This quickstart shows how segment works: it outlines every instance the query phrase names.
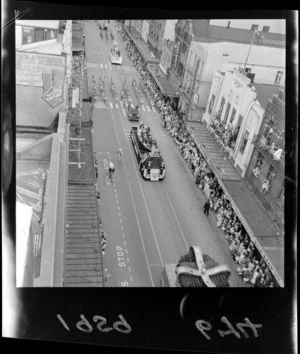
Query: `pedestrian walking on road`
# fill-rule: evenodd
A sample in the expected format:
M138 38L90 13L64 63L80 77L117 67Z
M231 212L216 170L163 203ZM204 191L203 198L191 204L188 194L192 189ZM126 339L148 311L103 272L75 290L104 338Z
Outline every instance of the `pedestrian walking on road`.
M209 214L210 202L207 198L205 201L204 208L204 215L205 213L208 217Z
M115 168L112 162L110 162L109 165L109 173L108 177L112 182L112 177L115 170Z

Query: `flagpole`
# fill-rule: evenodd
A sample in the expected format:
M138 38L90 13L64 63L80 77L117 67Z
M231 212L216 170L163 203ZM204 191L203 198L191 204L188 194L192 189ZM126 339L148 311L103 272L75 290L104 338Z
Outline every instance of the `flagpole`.
M249 55L251 50L251 48L253 44L254 38L256 33L258 32L257 29L255 29L251 42L248 53L245 64L244 65L244 71L245 71L248 60Z

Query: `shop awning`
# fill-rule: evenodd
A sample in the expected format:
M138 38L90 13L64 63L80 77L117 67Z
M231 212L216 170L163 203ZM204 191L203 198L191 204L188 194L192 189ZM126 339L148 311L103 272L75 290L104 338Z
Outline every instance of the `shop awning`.
M137 49L147 64L159 64L159 60L151 53L147 45L141 37L140 33L138 32L134 26L131 26L130 32L129 33L129 28L130 27L126 26L124 28L129 36L133 41Z
M165 75L159 67L158 65L148 65L148 68L152 75L155 81L159 87L162 93L167 96L172 98L178 96L176 91L171 83L169 78Z
M83 40L82 36L78 38L73 36L72 39L72 51L79 51L83 50Z
M189 122L187 128L208 164L211 169L217 178L220 185L224 192L228 197L234 210L244 227L252 241L256 246L280 286L284 287L284 239L269 216L264 212L262 208L241 180L237 173L226 159L224 161L224 155L215 141L210 137L208 132L204 125L199 123Z

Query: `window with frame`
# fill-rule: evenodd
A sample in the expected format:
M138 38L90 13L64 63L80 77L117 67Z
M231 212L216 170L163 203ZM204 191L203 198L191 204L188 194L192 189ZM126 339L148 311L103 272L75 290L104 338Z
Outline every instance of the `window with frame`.
M34 42L34 28L32 27L22 27L22 45L24 45L29 44Z
M208 110L210 114L212 111L215 99L215 95L213 93L212 95L209 106L209 110Z
M283 71L277 71L276 77L275 78L275 82L274 83L279 85L283 74Z
M284 184L280 189L277 195L277 196L276 200L283 203L284 201L285 191Z
M233 108L230 120L230 123L232 123L235 117L236 112L236 108Z
M231 106L230 102L229 104L228 102L227 106L224 118L224 124L226 124L228 117Z
M179 63L177 72L180 77L182 77L184 73L184 69L182 63Z
M249 136L249 132L247 131L245 131L244 136L243 135L242 141L240 145L240 152L243 153L245 152L245 149L248 142Z
M256 176L254 177L258 177L261 171L262 166L264 161L264 159L263 155L259 152L257 156L255 164L253 170L253 174Z

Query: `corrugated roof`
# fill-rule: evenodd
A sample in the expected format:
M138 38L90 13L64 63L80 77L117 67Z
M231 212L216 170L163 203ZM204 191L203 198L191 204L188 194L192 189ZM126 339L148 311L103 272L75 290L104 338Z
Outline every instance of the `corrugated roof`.
M250 30L238 28L228 28L223 26L211 25L208 22L208 20L193 20L192 25L194 36L194 41L214 42L225 41L248 43L250 44L252 40L254 32ZM264 37L255 36L253 43L255 45L274 46L285 47L286 41L286 35L277 33L265 32L258 31Z
M268 101L268 100L272 100L273 95L279 93L279 90L283 88L283 86L274 85L270 85L264 84L253 83L253 85L255 88L257 95L257 99L263 108L265 109L267 105Z

